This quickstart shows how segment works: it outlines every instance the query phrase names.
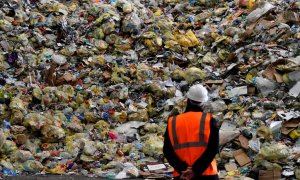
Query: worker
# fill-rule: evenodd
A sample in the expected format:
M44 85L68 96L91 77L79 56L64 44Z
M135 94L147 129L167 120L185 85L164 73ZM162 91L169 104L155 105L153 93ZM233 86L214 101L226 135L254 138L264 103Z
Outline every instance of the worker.
M213 118L211 113L207 113L203 112L203 107L209 98L207 89L202 84L197 84L190 87L186 95L187 97L187 104L185 112L176 116L171 116L168 120L167 128L164 137L164 145L163 150L165 158L167 159L169 163L174 169L173 175L174 179L201 180L214 180L219 179L215 157L218 152L219 140L219 130L217 126L217 121Z

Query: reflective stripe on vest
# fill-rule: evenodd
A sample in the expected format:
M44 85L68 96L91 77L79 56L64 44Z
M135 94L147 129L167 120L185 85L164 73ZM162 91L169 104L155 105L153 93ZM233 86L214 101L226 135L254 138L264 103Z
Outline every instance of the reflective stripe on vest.
M201 118L200 121L200 126L199 141L195 142L187 142L179 144L178 141L176 131L176 116L173 117L172 126L172 131L174 146L173 145L174 150L180 149L182 148L199 147L206 147L207 145L208 144L204 141L205 131L205 121L207 114L205 113L203 113Z

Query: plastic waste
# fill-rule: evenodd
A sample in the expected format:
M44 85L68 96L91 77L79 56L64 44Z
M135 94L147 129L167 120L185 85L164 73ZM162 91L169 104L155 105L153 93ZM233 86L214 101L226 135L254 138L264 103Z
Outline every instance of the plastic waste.
M258 128L256 134L258 135L256 136L262 137L268 141L271 141L273 139L273 135L271 131L268 127L264 126L262 126Z
M151 136L149 136L147 140L145 142L142 150L143 152L144 153L148 155L153 156L158 154L162 154L163 146L163 138L159 136L153 135Z
M33 160L28 160L22 164L22 166L24 170L24 171L29 172L33 172L31 173L38 172L39 172L44 169L44 167L39 161Z
M185 80L190 83L191 83L197 80L201 80L205 78L206 76L205 72L198 68L194 67L187 69L184 75Z
M283 144L277 143L275 144L263 144L259 152L259 156L260 155L266 160L278 160L287 158L289 155L289 150L287 146Z
M115 178L120 179L131 178L135 178L139 176L139 173L137 168L132 164L127 162L128 163L125 163L121 164L122 169L123 168L121 172L118 173Z
M263 96L266 96L272 92L273 92L273 91L276 87L274 83L267 79L259 77L256 77L255 79L257 86L257 87L261 92Z
M262 4L262 5L254 10L248 15L246 21L247 19L247 23L254 23L256 21L265 14L269 11L275 7L270 3L266 2L265 2L263 3ZM252 3L252 2L249 2L251 7Z

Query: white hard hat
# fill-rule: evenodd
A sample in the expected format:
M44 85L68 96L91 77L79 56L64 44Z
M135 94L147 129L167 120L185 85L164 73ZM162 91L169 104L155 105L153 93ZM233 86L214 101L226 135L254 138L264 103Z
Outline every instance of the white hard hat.
M207 102L209 98L208 96L208 92L206 88L202 85L200 84L196 84L189 88L189 89L186 95L187 95L187 97L191 100L199 102Z

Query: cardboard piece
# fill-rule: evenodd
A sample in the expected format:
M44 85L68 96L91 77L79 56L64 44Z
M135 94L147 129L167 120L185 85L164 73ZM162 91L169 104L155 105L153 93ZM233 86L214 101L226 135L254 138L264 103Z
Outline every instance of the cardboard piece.
M233 171L237 170L237 165L234 163L229 163L225 164L225 167L226 171Z
M275 80L274 77L275 79L274 75L275 70L276 71L274 67L272 66L274 65L269 65L263 72L262 74L268 79L273 80Z
M260 170L259 173L259 180L277 180L281 178L281 173L280 171L272 170Z
M221 84L225 81L223 80L208 80L204 83L207 84Z
M65 81L67 81L68 82L73 80L74 79L72 75L68 73L66 73L63 77Z
M275 78L278 83L283 83L283 76L280 74L276 72L274 74Z
M249 140L245 137L242 135L240 135L238 139L239 139L240 144L243 149L249 149Z
M255 95L256 91L256 88L252 86L248 86L247 89L248 95Z
M238 162L239 166L243 167L244 166L249 165L251 162L250 158L249 158L245 152L241 149L234 151L233 154L236 161Z
M292 131L297 128L300 124L300 118L296 118L298 119L293 119L289 121L283 122L281 130L282 134L287 135Z

